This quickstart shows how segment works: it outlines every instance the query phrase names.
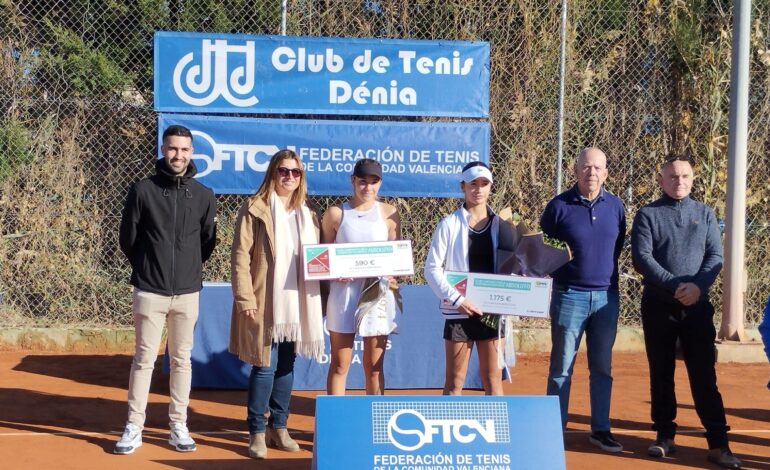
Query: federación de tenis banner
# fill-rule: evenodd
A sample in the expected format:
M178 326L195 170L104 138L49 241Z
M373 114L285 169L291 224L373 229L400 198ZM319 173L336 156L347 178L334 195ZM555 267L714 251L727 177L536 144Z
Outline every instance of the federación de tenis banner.
M399 40L280 36L258 36L206 33L158 32L154 36L155 110L164 112L254 113L447 116L488 117L489 87L489 44L485 42Z
M489 161L489 125L484 122L447 123L281 119L258 119L176 114L160 114L159 118L158 149L163 129L174 124L182 125L192 130L195 163L199 171L198 179L219 194L253 194L262 182L270 157L281 148L290 148L300 156L307 172L308 189L311 195L352 195L350 175L357 160L369 157L377 160L383 165L383 182L379 194L385 196L442 197L461 197L459 181L462 167L470 161Z
M316 400L315 425L312 470L354 469L359 470L557 470L565 468L565 460L558 397L550 396L358 396L318 396Z

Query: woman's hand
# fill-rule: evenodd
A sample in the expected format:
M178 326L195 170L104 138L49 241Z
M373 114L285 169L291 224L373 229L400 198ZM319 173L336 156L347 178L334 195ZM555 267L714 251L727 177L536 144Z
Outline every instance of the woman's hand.
M483 312L477 307L468 299L466 298L458 308L458 311L467 315L470 317L483 315Z
M255 319L257 314L257 310L255 309L247 309L240 312L245 316L249 318L254 319Z
M389 285L390 289L397 290L399 287L398 279L396 277L392 276L388 276Z
M353 278L338 278L335 280L336 282L349 283L351 282L355 279Z

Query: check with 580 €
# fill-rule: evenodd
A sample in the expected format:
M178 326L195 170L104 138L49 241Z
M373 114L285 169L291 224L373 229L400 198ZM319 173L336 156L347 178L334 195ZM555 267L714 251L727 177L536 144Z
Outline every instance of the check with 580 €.
M406 276L415 274L411 240L397 240L395 241L306 245L302 246L305 280L318 280L348 278L362 278L386 276Z
M445 271L446 278L460 293L485 313L548 318L549 313L552 279L492 274L455 272Z

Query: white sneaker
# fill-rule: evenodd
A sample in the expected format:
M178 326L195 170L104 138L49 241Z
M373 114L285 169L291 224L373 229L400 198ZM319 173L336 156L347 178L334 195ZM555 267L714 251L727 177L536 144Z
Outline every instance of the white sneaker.
M192 452L197 449L195 441L191 437L185 423L170 423L170 436L168 441L171 446L174 446L177 451L182 452Z
M116 444L114 450L114 454L132 454L136 449L142 445L142 429L138 426L129 422L126 426L121 438Z

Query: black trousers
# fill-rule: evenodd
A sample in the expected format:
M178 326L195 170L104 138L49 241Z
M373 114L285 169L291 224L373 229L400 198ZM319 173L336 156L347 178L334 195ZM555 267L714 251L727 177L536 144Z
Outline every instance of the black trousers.
M705 430L709 449L727 447L727 427L723 401L716 384L714 340L716 333L713 323L714 308L709 301L703 301L689 307L660 300L644 291L641 304L643 329L650 372L651 404L651 417L659 438L674 438L677 426L675 422L677 407L674 378L675 366L676 342L678 338L683 352L696 411Z

